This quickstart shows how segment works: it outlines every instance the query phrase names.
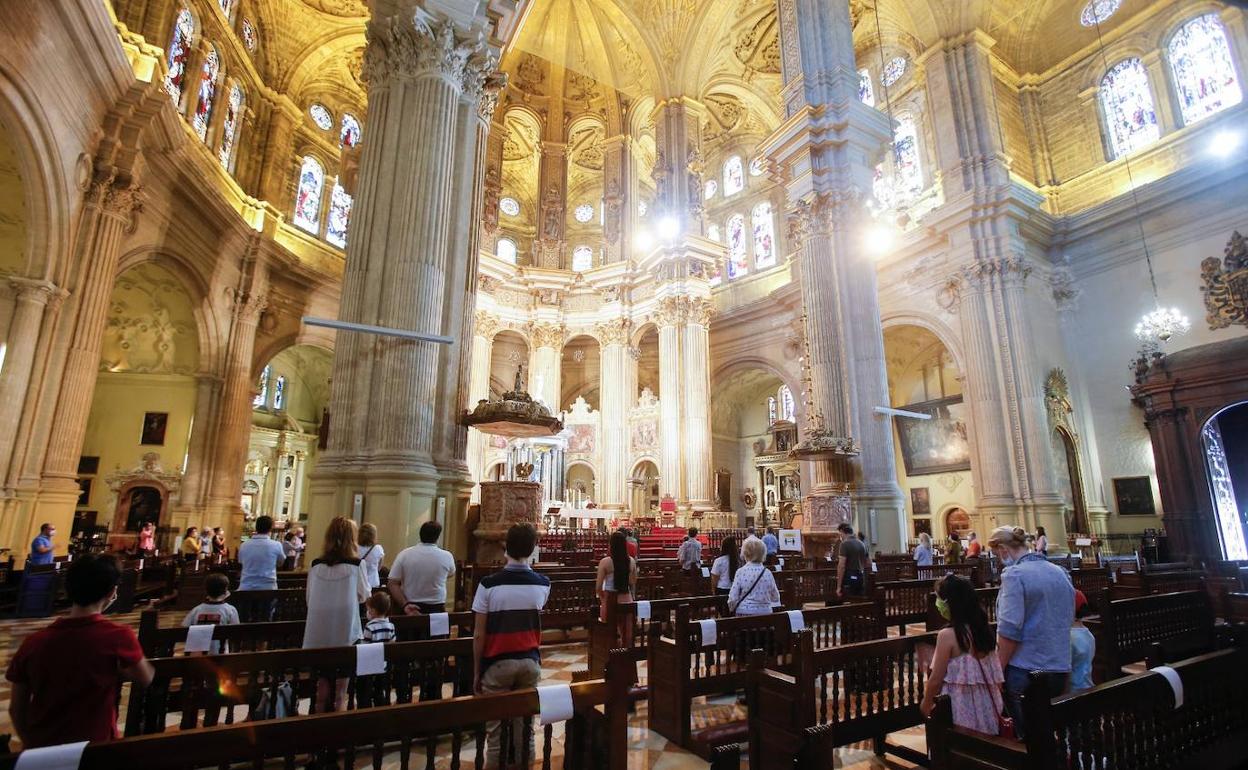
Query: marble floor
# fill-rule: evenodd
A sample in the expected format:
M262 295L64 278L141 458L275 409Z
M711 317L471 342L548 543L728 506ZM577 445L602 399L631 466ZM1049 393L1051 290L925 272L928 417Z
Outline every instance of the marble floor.
M690 770L707 768L708 764L696 756L674 745L647 727L647 705L642 701L630 718L629 737L629 770ZM542 671L544 684L572 681L573 672L586 668L586 647L582 641L565 641L557 635L543 649ZM874 755L869 742L838 748L834 767L849 770L863 770L879 768L910 768L916 765L892 757L881 758ZM694 703L693 718L694 727L745 717L745 709L731 696L700 700ZM48 624L48 619L22 620L0 620L0 665L7 671L8 661L25 637ZM925 750L925 736L922 726L891 734L890 741L921 751ZM7 680L0 680L0 734L11 732L8 713L10 690ZM551 754L556 766L562 753L562 731L557 724L551 736ZM438 747L437 770L449 766L449 743L445 742ZM139 612L116 615L111 619L138 629ZM471 767L472 748L468 747L459 753L463 766ZM387 755L382 767L388 768L400 766L397 755ZM543 757L545 738L538 730L536 756ZM172 613L162 613L162 624L175 624L179 619ZM424 754L424 749L413 748L413 753ZM743 760L742 767L747 769L748 763ZM15 738L13 748L19 747Z

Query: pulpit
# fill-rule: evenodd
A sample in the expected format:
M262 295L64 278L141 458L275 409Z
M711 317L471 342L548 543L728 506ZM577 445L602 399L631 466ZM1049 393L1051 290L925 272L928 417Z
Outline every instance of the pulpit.
M481 485L480 519L474 534L476 541L475 563L480 564L494 564L505 562L505 542L507 530L515 523L531 523L541 535L546 529L541 519L542 507L542 485L534 482L520 481L502 481L488 482L482 481Z
M832 494L828 495L811 495L806 498L801 526L801 532L804 555L819 558L829 554L833 549L833 545L839 542L840 534L836 529L843 522L852 522L852 505L850 496L846 494Z

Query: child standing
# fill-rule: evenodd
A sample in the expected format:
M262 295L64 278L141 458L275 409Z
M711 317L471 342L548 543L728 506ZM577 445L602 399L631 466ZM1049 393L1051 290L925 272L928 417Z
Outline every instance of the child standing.
M1068 692L1091 688L1093 684L1091 673L1092 662L1095 654L1096 640L1092 633L1081 621L1088 613L1086 594L1079 590L1075 590L1075 619L1070 630L1072 668Z
M211 573L205 580L205 588L206 600L189 611L183 620L182 625L188 627L195 625L232 625L241 623L237 609L226 602L230 594L228 577L221 573ZM211 654L228 652L228 645L223 649L221 641L213 640Z
M391 605L389 594L378 592L372 594L365 604L367 616L367 622L363 629L363 641L367 643L386 642L394 641L396 635L395 625L388 618Z
M960 727L995 736L1001 734L1000 716L1004 706L1000 689L1004 678L996 651L996 640L970 581L957 575L948 575L936 587L936 608L951 624L938 633L935 653L920 709L925 717L931 714L936 696L943 693L950 696L954 723Z

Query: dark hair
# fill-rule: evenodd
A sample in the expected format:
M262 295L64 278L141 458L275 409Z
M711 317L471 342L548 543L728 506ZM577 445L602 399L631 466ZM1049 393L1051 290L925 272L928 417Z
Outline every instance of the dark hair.
M1037 536L1047 536L1045 530L1044 526L1037 526Z
M68 568L65 582L67 594L74 605L83 606L94 604L107 597L119 583L121 572L119 565L115 557L107 554L101 555L85 554L74 560Z
M532 524L526 522L514 524L507 530L505 549L508 556L516 560L525 560L531 557L537 542L537 532Z
M844 534L852 535L854 532L852 525L846 522L842 522L842 523L838 525L837 530Z
M391 606L391 600L389 595L385 592L378 591L372 594L366 602L367 607L383 617L389 614Z
M740 556L737 542L735 536L728 536L723 539L720 551L721 555L728 557L729 575L729 580L734 579L739 566Z
M197 527L193 526L189 526L186 531L186 537L190 537L193 533L197 533L198 531Z
M422 524L419 531L420 542L428 544L436 543L441 535L443 528L439 522L431 520Z
M215 598L223 596L229 589L229 579L227 575L219 572L215 572L208 575L205 581L205 595L210 598Z
M986 654L996 649L996 639L989 625L986 614L979 602L972 584L968 579L955 574L949 574L938 583L936 590L937 596L945 601L949 608L951 625L954 629L958 644L962 651Z
M698 529L695 527L689 527L687 533L689 538L695 538L698 534Z
M614 576L613 580L616 592L623 593L630 591L630 559L627 547L627 539L623 532L618 531L610 535L609 542L609 552L612 562Z
M50 529L54 528L53 524L49 522L46 522L42 524L40 529L41 533L45 532Z
M255 532L258 534L266 534L271 531L273 524L273 519L267 515L262 515L256 519L255 526Z

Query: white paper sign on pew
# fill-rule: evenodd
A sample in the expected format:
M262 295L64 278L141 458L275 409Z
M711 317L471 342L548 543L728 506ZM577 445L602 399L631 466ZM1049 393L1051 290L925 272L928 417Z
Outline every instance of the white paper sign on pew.
M703 619L698 621L701 633L703 647L714 646L717 640L717 624L715 619Z
M1173 692L1175 704L1175 709L1182 708L1184 701L1184 688L1181 677L1173 667L1167 666L1158 666L1150 670L1150 673L1158 674L1164 677L1170 686Z
M638 601L636 604L636 615L639 620L649 620L651 617L651 606L650 601Z
M540 723L543 726L571 719L574 715L574 708L571 689L568 684L557 684L538 687Z
M356 644L357 656L357 676L366 676L380 674L386 672L385 653L385 642Z
M788 610L787 613L791 632L796 633L805 630L804 615L802 610Z
M710 571L708 567L705 566L701 567L701 576L705 578L710 578Z
M15 770L76 770L80 766L81 758L87 742L78 742L23 750L16 761Z
M212 650L212 641L215 629L215 624L203 624L201 625L194 625L187 628L187 636L184 648L185 653L206 653Z
M450 632L449 617L449 613L443 612L441 613L433 613L429 615L429 632L431 636L449 636Z

